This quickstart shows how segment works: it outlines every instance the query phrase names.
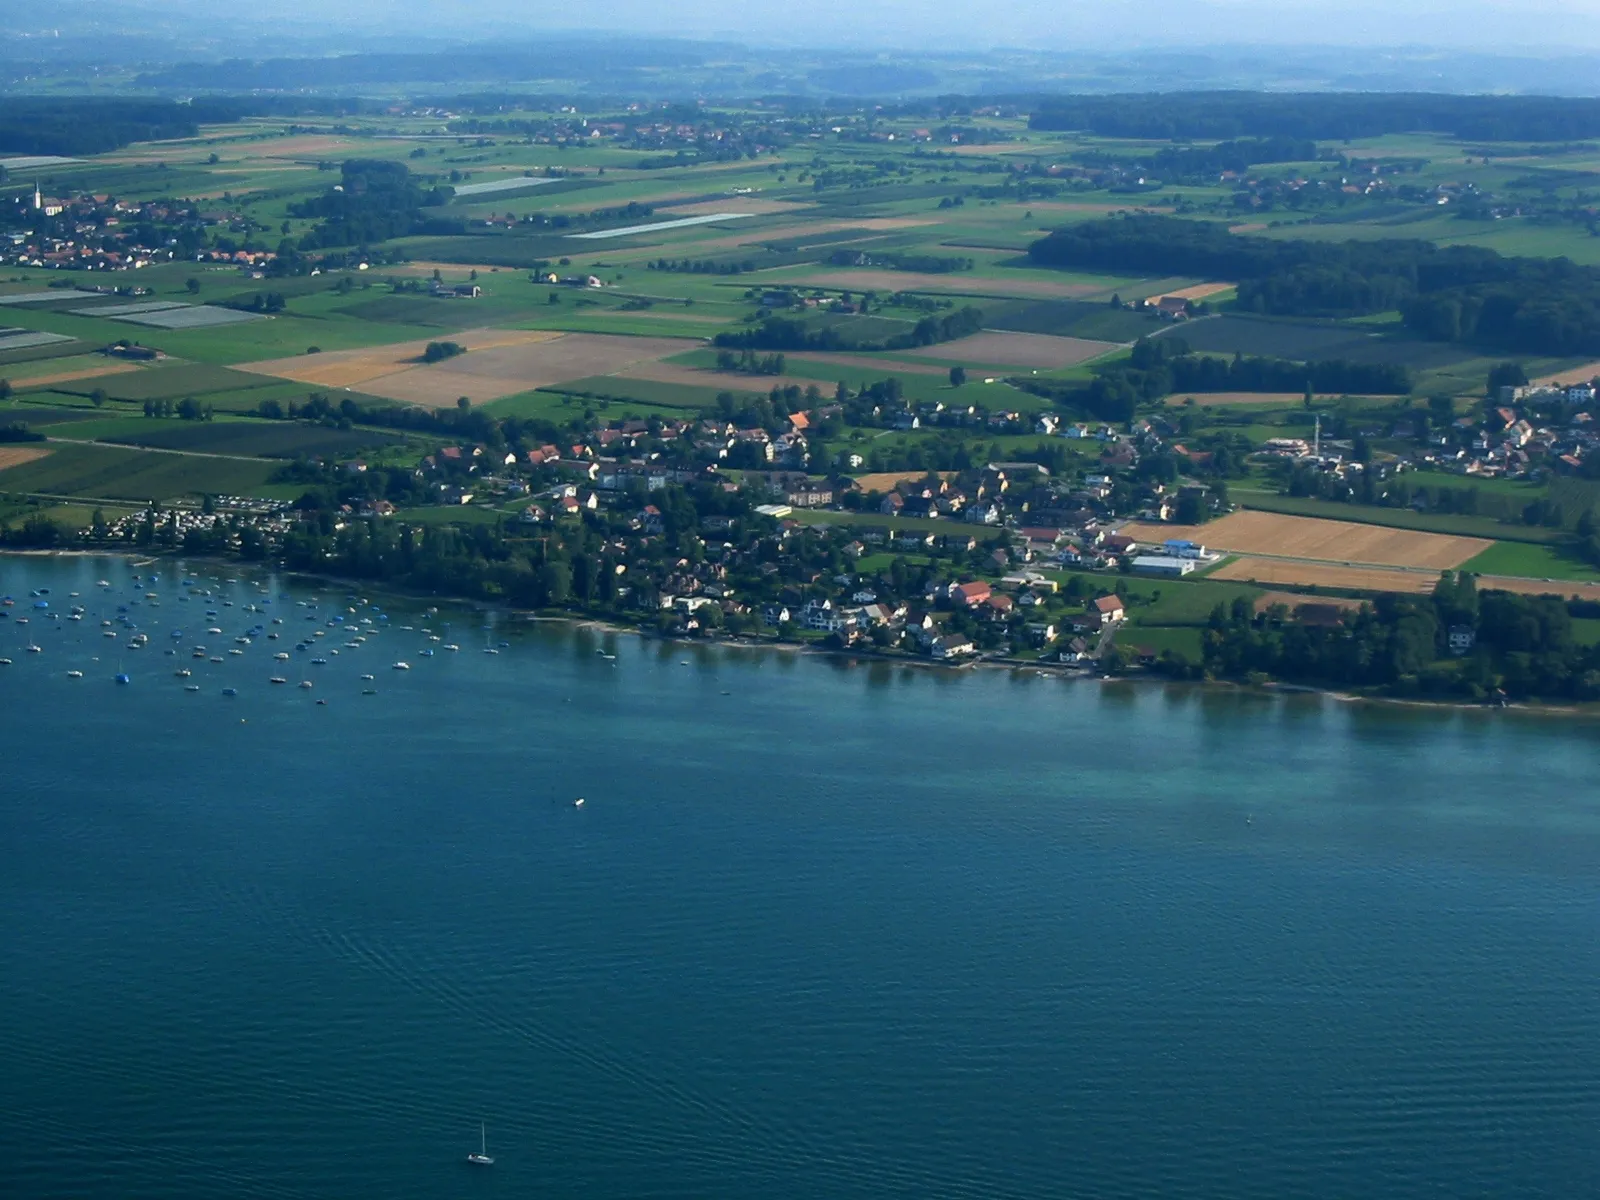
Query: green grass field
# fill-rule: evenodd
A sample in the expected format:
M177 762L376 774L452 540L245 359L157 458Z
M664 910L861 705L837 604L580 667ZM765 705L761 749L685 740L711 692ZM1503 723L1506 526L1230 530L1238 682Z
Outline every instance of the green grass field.
M1484 574L1584 582L1600 582L1600 570L1578 558L1565 547L1500 541L1462 565L1463 570Z
M1566 536L1563 531L1535 526L1512 525L1481 516L1423 513L1408 509L1389 508L1283 496L1271 492L1234 489L1233 500L1243 508L1446 534L1487 538L1493 540L1550 544L1560 542Z
M47 456L0 471L0 491L136 501L163 500L205 494L250 495L278 469L276 464L209 458L96 445L55 444Z
M244 419L198 422L156 418L126 417L119 419L75 422L52 435L86 441L111 442L140 447L265 458L346 457L364 450L399 444L406 440L396 434L364 429L341 430L289 421Z

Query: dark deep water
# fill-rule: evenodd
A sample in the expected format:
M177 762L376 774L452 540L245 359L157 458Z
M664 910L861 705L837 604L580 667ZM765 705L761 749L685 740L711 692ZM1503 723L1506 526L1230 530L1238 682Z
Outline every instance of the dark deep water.
M289 588L195 563L194 588L176 563L2 558L0 682L0 1197L926 1197L1570 1197L1600 1193L1600 796L1594 784L1600 724L1506 714L1364 710L1325 700L843 664L822 658L677 646L555 625L485 628L478 614L385 604L388 622L338 589ZM101 633L120 603L151 644L139 651ZM387 627L359 648L326 620ZM483 1119L496 1167L466 1167ZM258 622L280 639L233 640Z

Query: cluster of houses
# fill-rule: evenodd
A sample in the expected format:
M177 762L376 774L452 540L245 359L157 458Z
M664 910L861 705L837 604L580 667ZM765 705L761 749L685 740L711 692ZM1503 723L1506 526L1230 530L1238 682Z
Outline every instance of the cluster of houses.
M32 192L20 193L0 210L0 229L4 230L0 244L0 262L32 267L89 270L135 269L188 256L168 236L173 227L203 225L204 217L192 208L172 203L123 201L106 194L82 194L66 197L46 197L36 185Z
M1571 473L1585 471L1600 454L1600 424L1593 413L1598 394L1593 382L1567 385L1538 385L1502 388L1483 417L1462 416L1446 426L1425 431L1426 449L1402 455L1378 469L1383 476L1416 466L1475 477L1524 478L1538 472ZM1340 478L1356 477L1372 468L1348 458L1341 448L1315 440L1281 436L1264 441L1261 452ZM1400 441L1416 440L1423 432L1411 418L1402 418L1387 429L1360 430L1368 438L1387 436Z
M1470 441L1439 465L1470 475L1521 477L1542 466L1555 471L1578 472L1600 453L1600 432L1593 410L1597 396L1593 382L1566 385L1545 385L1502 388L1482 427L1469 420L1462 435L1470 434Z
M1031 649L1049 650L1048 659L1070 665L1087 665L1097 656L1101 636L1114 630L1126 618L1123 602L1114 595L1097 597L1067 614L1051 615L1044 611L1058 584L1043 575L1031 573L1002 580L1003 591L984 581L932 582L921 592L916 608L897 598L882 599L871 587L863 587L837 600L815 596L796 603L776 602L761 607L762 624L773 629L795 628L829 634L840 647L883 645L914 651L936 661L949 662L977 658L981 650L972 637L949 627L948 613L960 613L978 622L1010 626Z

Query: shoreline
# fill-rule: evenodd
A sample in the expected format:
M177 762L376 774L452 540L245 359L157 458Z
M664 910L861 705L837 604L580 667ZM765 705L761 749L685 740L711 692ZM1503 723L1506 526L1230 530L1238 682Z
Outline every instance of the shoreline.
M673 637L597 615L524 609L469 598L434 594L431 598L532 623L554 623L688 646L714 646L876 662L920 669L953 672L974 670L1027 671L1073 683L1164 685L1262 695L1316 695L1342 704L1384 706L1432 711L1493 712L1593 720L1600 717L1600 706L1588 709L1572 704L1550 704L1522 701L1501 706L1478 702L1370 695L1307 684L1273 681L1260 685L1213 679L1177 680L1144 671L1113 676L1053 664L1015 660L975 658L952 664L869 650L831 648L813 644L727 636L707 638ZM175 558L239 568L241 561L175 552L137 553L114 550L2 548L0 557L51 558L116 557L137 566ZM425 600L429 597L382 583L300 571L265 562L241 565L266 568L288 576L353 589L362 589L404 600Z

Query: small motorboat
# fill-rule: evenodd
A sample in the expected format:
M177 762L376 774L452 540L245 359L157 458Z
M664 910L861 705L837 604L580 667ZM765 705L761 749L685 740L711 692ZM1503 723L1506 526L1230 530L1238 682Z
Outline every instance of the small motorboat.
M126 685L131 684L131 677L125 673L118 673L115 677L115 682L120 685Z
M362 674L359 678L363 681L371 681L375 679L374 675L370 674Z
M190 684L185 686L184 690L187 692L192 692L196 693L201 690L199 685Z
M192 673L188 668L181 668L175 672L175 676L186 678L190 677Z
M287 678L279 676L274 676L269 679L270 684L281 685L287 683Z
M308 690L313 688L313 683L308 680L300 681L299 688Z
M67 677L77 679L83 678L83 672L80 670L69 670L67 673Z
M222 690L222 695L229 697L237 696L237 689L232 687L227 687Z
M585 803L585 798L579 797L574 802L574 807L579 808L583 807Z
M392 669L397 670L409 670L410 666L408 662L400 661L393 664Z

